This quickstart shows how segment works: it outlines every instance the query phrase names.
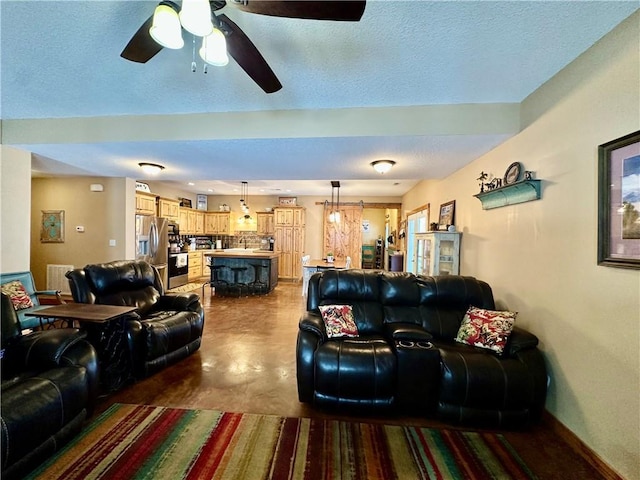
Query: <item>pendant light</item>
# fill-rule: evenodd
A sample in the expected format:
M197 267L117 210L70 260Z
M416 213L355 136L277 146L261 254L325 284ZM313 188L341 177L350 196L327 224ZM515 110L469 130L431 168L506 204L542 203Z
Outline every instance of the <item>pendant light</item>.
M243 214L238 218L238 222L241 223L247 222L251 222L252 220L248 203L248 199L249 195L248 190L248 182L244 181L241 184L241 190L240 207Z
M340 181L331 181L332 190L331 197L331 210L329 216L329 221L333 223L339 223L340 221L339 203L340 185ZM334 205L334 194L337 190L337 201Z

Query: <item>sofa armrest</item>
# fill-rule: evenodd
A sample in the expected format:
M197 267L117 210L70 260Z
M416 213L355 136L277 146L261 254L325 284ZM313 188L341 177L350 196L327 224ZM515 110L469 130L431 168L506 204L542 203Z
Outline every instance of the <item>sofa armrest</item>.
M408 323L391 323L385 325L385 334L386 338L395 341L427 342L432 340L433 336L419 325Z
M324 322L320 314L311 312L304 313L299 322L299 330L306 331L312 333L319 337L323 342L328 340Z
M38 290L33 292L37 297L44 296L51 296L55 297L55 302L57 302L53 304L66 304L66 301L62 298L61 293L61 291L57 290Z
M77 343L86 339L86 333L78 329L62 328L37 332L21 337L11 344L10 351L6 351L6 356L11 358L11 363L15 362L23 369L39 369L56 367L60 365L64 354Z
M539 342L537 337L533 334L519 327L514 327L508 341L506 349L507 356L513 356L518 352L527 349L536 347Z
M164 295L160 296L157 303L153 308L153 310L165 310L186 311L188 310L193 311L197 311L198 307L200 304L200 297L194 293L179 293L181 294L169 295Z

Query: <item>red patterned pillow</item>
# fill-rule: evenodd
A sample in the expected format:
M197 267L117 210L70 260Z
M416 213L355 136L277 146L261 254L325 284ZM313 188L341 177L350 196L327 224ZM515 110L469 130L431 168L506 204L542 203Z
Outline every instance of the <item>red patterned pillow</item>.
M6 283L1 286L1 291L10 298L13 305L16 310L26 309L34 306L33 302L26 291L24 285L18 280Z
M354 318L351 305L324 305L319 307L325 326L328 338L351 337L358 337L359 333Z
M482 348L486 348L501 354L504 350L508 339L512 331L517 312L503 311L492 311L470 306L465 315L461 324L455 340L458 342Z

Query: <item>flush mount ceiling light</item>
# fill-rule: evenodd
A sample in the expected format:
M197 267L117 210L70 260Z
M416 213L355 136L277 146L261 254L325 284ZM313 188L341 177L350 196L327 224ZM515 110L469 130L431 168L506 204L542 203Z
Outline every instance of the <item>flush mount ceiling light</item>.
M152 163L144 162L137 163L143 171L145 173L151 175L156 175L162 171L165 167L161 165Z
M370 165L374 168L377 173L384 174L390 171L391 169L396 163L395 161L386 159L381 160L372 161Z

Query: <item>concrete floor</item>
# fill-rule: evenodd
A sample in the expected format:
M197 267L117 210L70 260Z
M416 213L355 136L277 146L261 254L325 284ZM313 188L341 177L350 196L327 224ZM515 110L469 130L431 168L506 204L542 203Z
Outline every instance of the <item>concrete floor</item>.
M295 350L298 320L305 307L300 283L280 283L274 292L265 296L238 298L211 297L207 287L202 301L205 308L205 326L201 348L193 355L143 381L127 386L118 392L100 399L95 415L114 403L144 404L183 408L204 409L298 417L321 417L358 421L416 425L440 428L456 428L431 419L402 416L402 412L373 417L369 416L354 416L353 412L322 411L298 401L295 362ZM531 469L542 479L601 479L600 475L543 423L523 432L503 432Z

